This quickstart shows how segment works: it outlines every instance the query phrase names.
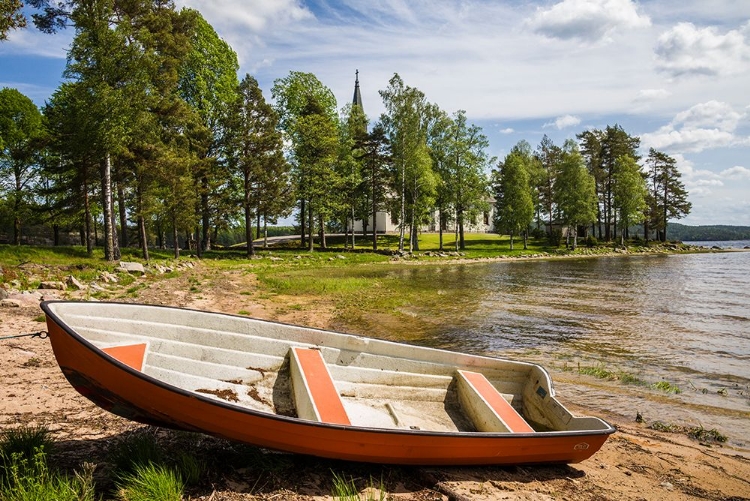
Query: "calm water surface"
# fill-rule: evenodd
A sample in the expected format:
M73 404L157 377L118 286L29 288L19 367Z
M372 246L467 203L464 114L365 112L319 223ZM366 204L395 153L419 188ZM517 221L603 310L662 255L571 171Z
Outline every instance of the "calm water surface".
M478 353L519 358L540 363L551 371L562 400L607 409L635 418L638 410L646 420L716 428L729 437L732 444L750 449L750 251L702 254L522 261L391 270L387 274L403 274L405 279L445 290L445 304L427 308L419 313L443 319L419 341L423 344ZM607 381L577 374L577 366L601 366L607 370L637 376L645 385ZM678 394L669 394L647 386L660 381L668 381L683 390Z

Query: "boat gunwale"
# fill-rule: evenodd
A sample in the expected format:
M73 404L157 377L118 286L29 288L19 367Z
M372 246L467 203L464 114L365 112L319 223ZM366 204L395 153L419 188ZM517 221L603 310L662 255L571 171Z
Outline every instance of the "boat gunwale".
M523 433L489 432L445 431L382 428L353 425L344 425L313 421L291 416L286 416L253 409L210 397L167 383L133 368L109 355L78 333L55 313L49 306L55 304L89 304L95 308L99 305L107 305L178 310L248 320L275 325L315 330L319 332L377 341L390 344L411 346L415 348L449 354L457 354L489 360L524 364L540 369L546 376L552 390L552 380L545 368L537 364L533 363L465 353L442 349L402 343L335 331L221 312L201 310L167 305L154 305L145 303L109 302L94 302L63 300L47 300L40 303L40 307L49 318L75 341L91 352L116 368L148 383L186 398L197 399L207 404L259 418L269 419L295 425L343 431L352 431L383 434L470 439L512 439L529 438L538 439L568 437L609 435L614 433L617 429L605 420L595 416L607 428L584 430L557 430Z

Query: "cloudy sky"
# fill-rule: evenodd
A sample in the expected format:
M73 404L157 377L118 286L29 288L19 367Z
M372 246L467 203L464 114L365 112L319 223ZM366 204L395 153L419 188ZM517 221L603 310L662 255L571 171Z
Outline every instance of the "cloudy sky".
M273 81L293 71L312 72L333 91L341 107L352 98L354 71L359 70L365 112L375 120L384 108L378 94L395 72L447 112L465 109L470 120L483 128L490 141L491 154L502 158L517 141L524 139L536 147L545 133L558 144L584 130L619 124L630 134L641 136L644 155L650 146L676 157L694 209L682 222L688 224L723 224L750 225L750 0L569 0L557 1L425 0L175 0L178 5L198 9L239 55L241 76L248 72L257 78L269 98ZM0 86L16 87L41 106L59 84L72 32L49 37L32 29L11 33L8 41L0 44Z

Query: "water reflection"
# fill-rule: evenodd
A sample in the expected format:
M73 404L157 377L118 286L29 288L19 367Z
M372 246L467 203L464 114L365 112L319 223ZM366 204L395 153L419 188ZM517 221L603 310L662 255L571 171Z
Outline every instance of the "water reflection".
M646 381L668 380L685 390L681 395L668 398L688 409L692 405L712 408L701 415L701 424L724 421L710 413L740 412L742 423L730 423L746 436L750 434L750 265L750 252L729 253L500 262L467 265L396 267L380 272L390 279L407 281L411 287L442 290L435 300L413 306L426 321L420 344L499 356L517 355L555 367L598 364L637 376ZM633 398L632 393L615 405L627 409L627 400Z

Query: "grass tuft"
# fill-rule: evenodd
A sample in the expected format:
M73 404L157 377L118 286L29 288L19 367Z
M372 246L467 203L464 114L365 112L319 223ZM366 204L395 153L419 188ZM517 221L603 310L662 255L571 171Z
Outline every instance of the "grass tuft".
M93 480L94 465L84 464L83 473L77 473L73 479L54 472L50 471L47 460L47 454L39 447L30 458L24 457L23 453L13 453L9 456L0 451L0 461L4 473L0 481L0 498L4 501L93 501L95 497L95 488Z
M0 454L7 458L17 455L22 459L29 461L39 453L46 455L52 452L54 445L52 438L48 429L43 426L22 426L15 428L8 429L0 433Z
M163 452L157 443L155 436L147 430L141 429L127 436L118 443L115 446L110 453L110 462L114 465L115 469L124 473L129 473L134 471L140 467L144 467L149 465L162 463L164 458Z
M333 479L332 477L332 487L331 494L334 499L340 501L360 501L359 493L352 477L346 478L345 474L339 475L332 470Z
M678 386L666 381L662 381L655 383L651 384L651 388L655 389L669 393L678 394L682 392L682 391Z
M206 469L206 464L198 459L193 455L183 451L177 453L173 460L176 469L180 477L186 485L195 485L199 483Z
M727 437L714 428L715 429L706 430L703 426L689 427L673 424L669 424L659 421L655 421L649 425L649 428L662 432L673 433L682 433L695 440L707 443L711 442L720 443L724 443L727 441Z
M179 473L162 465L149 464L147 465L137 465L131 473L122 474L120 479L117 483L118 497L124 501L181 501L184 488L184 484Z

